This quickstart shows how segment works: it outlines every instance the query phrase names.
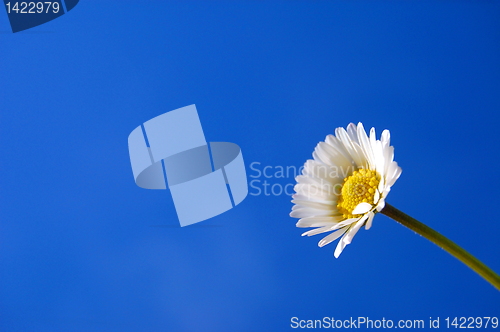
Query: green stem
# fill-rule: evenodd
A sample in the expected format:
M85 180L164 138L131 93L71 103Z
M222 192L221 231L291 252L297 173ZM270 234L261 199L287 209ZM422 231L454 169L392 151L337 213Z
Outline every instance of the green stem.
M393 219L429 240L449 253L458 259L477 273L499 290L500 290L500 276L465 250L449 239L422 223L415 219L392 206L386 203L384 209L380 212Z

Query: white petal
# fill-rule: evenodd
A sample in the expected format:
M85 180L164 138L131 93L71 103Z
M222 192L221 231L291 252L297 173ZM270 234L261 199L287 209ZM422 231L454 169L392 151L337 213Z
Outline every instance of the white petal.
M369 168L369 163L367 158L364 152L363 153L363 148L358 144L357 143L353 143L353 148L354 148L356 152L353 156L353 160L355 161L358 166L358 167Z
M304 207L298 206L298 208L292 210L290 214L291 217L298 218L304 218L318 216L330 216L332 213L332 211L325 210L321 210Z
M321 203L331 205L336 205L337 203L337 196L327 197L322 196L324 195L317 195L319 194L313 195L306 195L306 192L305 192L300 191L292 195L293 200L304 201L309 201Z
M339 241L335 250L334 255L337 259L342 252L346 245L348 245L342 240L344 239L346 235L344 234L343 238Z
M318 246L321 247L322 247L330 243L335 240L341 236L346 232L348 228L346 226L345 228L337 231L328 235L321 240L319 241Z
M369 140L370 138L370 143L372 144L372 148L375 148L376 136L375 128L372 127L370 131Z
M336 229L340 229L341 228L349 225L359 220L359 218L350 218L352 219L347 219L335 225L334 230Z
M324 163L318 155L318 149L312 154L319 160L309 160L305 163L303 172L303 176L305 176L333 183L338 183L343 179L336 179L331 177L337 175L335 172L331 172L335 168ZM325 152L319 152L324 153Z
M393 161L394 155L394 147L390 146L386 146L388 147L384 147L384 158L385 168L383 176L386 176L387 172L388 174L388 169L390 165Z
M344 128L340 127L336 129L336 135L340 140L343 144L345 148L350 155L354 161L357 167L366 167L366 159L364 155L361 150L361 147L357 143L352 141L348 135ZM361 151L361 156L360 154Z
M363 214L369 211L372 207L372 205L368 203L364 202L363 202L359 204L358 204L352 212L353 215L362 214Z
M308 184L317 186L326 190L330 190L333 188L332 184L324 179L319 178L308 175L300 175L296 177L296 181L301 184Z
M392 162L389 168L388 173L386 179L386 185L387 187L391 187L399 177L401 175L402 171L402 170L397 164L397 162Z
M346 168L352 167L352 163L350 159L345 158L343 154L339 152L329 144L323 142L319 142L314 151L316 155L321 161L327 165L334 166L338 168Z
M395 173L397 168L398 167L396 162L391 162L388 167L387 169L387 173L385 175L386 179L388 179L392 177Z
M361 122L358 125L357 129L359 141L362 148L364 154L368 162L370 170L371 169L375 169L375 164L376 160L370 143L367 135Z
M319 203L320 202L315 202L308 200L294 200L296 199L292 200L292 203L306 207L309 207L322 210L326 210L331 211L333 207L329 204Z
M375 170L382 176L380 177L384 177L385 171L385 161L384 154L382 146L382 144L380 141L376 141L374 149L374 153L376 161Z
M308 175L300 175L295 178L298 184L299 184L318 185L320 185L325 182L318 178Z
M356 229L353 228L357 226L356 225L353 227L349 227L349 230L347 231L339 242L334 253L335 258L338 258L344 249L351 241L346 239L350 238L349 237L352 239L352 237L356 234L360 227Z
M353 159L347 151L342 143L338 138L333 135L328 135L324 141L338 152L343 155L346 159L347 160L351 162L351 164L353 163Z
M361 228L367 219L369 215L367 214L366 214L356 223L352 225L346 235L346 236L341 240L346 242L346 244L350 244L353 238L356 234L360 228Z
M330 227L335 224L331 222L301 222L306 218L302 218L296 223L296 227L299 228L304 228L319 227L323 227L327 226Z
M322 227L311 230L308 231L303 233L302 236L311 236L331 231L331 226L324 226L326 227Z
M341 221L345 220L341 214L340 214L337 216L318 217L310 217L301 219L301 220L326 221L330 222L337 223Z
M347 132L352 141L358 143L358 144L360 143L358 137L359 137L358 134L356 125L354 123L350 123L347 127Z
M379 189L375 190L374 198L374 202L376 203L378 202L380 198L380 194L378 190Z
M368 230L371 228L373 219L374 219L375 214L372 212L370 212L367 220L365 225L365 229Z
M386 130L383 131L381 137L381 141L384 147L389 146L390 144L390 131L386 129Z
M385 188L385 179L383 176L380 180L379 184L377 189L378 189L379 192L383 192Z
M376 151L377 147L377 142L375 128L372 127L370 130L369 140L373 151Z
M338 223L343 220L343 216L333 216L331 217L313 217L301 218L296 224L296 226L301 228L312 227L334 226Z
M382 210L385 206L385 199L381 199L377 205L376 209L377 209L378 212L382 211Z

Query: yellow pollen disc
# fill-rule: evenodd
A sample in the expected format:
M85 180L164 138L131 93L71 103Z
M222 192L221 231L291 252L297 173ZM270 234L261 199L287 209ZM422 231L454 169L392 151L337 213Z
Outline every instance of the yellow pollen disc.
M344 218L348 219L360 216L361 215L353 215L352 212L358 204L365 202L370 204L374 204L374 196L380 181L380 177L377 172L372 170L360 169L361 170L354 171L352 175L344 179L344 183L342 186L341 193L338 199L337 206L340 213L342 213Z

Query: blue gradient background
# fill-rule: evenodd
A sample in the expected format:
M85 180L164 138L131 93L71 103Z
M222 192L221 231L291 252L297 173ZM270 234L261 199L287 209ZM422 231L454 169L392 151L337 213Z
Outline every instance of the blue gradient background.
M500 67L500 1L381 2L260 2L81 1L70 13L34 29L12 35L6 13L0 13L0 196L0 331L290 331L290 318L312 319L366 316L372 319L425 319L452 316L500 316L500 293L447 253L386 217L378 214L370 231L361 230L338 260L333 257L334 244L318 249L319 236L305 239L288 214L292 205L288 196L250 196L236 208L201 224L180 229L169 191L143 190L134 184L127 149L127 136L137 125L162 113L196 103L207 140L236 142L242 149L249 176L257 174L248 167L254 162L272 166L299 166L310 157L314 146L337 127L360 121L379 132L389 129L403 173L388 197L388 202L445 234L499 272L499 220L496 214L500 199L499 153ZM269 183L294 183L291 178L267 179Z

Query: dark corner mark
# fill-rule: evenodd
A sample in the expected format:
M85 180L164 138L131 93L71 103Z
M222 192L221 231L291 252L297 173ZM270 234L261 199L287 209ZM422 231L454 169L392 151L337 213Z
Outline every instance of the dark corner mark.
M45 1L20 1L4 0L4 5L11 27L13 33L18 32L32 28L48 22L61 16L73 9L78 4L79 0L67 0Z
M66 7L67 12L68 12L74 8L79 1L80 0L64 0Z

